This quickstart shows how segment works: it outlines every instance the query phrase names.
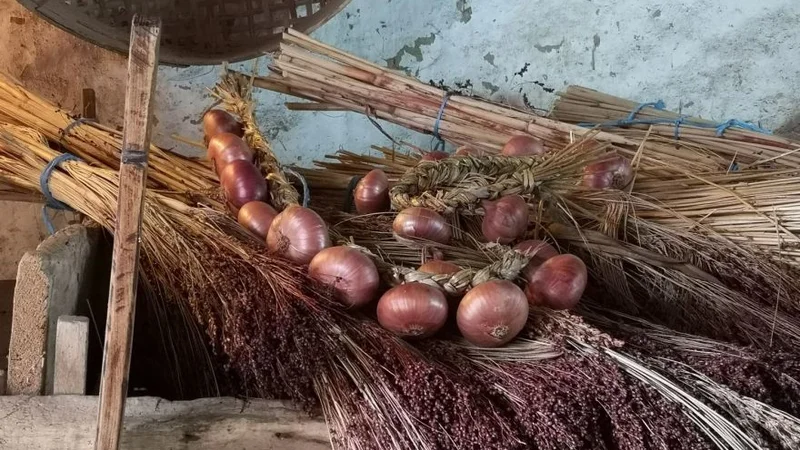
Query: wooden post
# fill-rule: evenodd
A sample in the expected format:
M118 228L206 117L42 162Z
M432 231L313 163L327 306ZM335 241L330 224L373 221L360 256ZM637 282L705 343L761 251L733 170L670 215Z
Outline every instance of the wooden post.
M119 448L120 435L127 391L136 296L139 245L151 127L152 103L156 79L161 24L159 19L151 19L135 16L132 22L126 91L116 227L114 237L109 299L97 428L97 437L95 445L96 450L115 450Z
M89 321L87 317L77 316L60 316L57 321L55 347L53 382L53 395L60 395L69 394L76 395L85 395L88 357L89 331Z

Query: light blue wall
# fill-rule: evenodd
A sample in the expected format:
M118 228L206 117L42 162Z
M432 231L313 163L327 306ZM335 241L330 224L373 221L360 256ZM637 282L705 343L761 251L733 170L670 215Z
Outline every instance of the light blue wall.
M343 12L314 33L316 38L370 60L404 69L424 80L444 80L447 85L470 80L477 94L520 104L523 93L534 106L548 110L555 97L550 92L575 83L636 100L663 99L671 109L683 105L683 112L720 120L731 118L757 121L774 129L798 111L800 96L800 1L796 0L430 0L353 0ZM258 94L259 116L283 162L309 165L313 159L341 148L362 152L371 144L388 142L361 114L289 112L281 104L288 99L263 91ZM202 96L203 89L216 79L218 67L195 67L186 69L162 69L159 80L162 97L158 110L160 142L171 133L194 134L197 127L189 123L210 101ZM431 139L397 127L386 127L392 135L427 147ZM527 65L527 72L517 75Z

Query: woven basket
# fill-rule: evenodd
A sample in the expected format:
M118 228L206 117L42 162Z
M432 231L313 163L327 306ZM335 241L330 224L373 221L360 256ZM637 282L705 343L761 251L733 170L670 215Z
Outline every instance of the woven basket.
M161 16L163 25L160 58L161 62L176 65L210 64L248 59L276 49L282 32L289 26L307 33L321 25L346 6L349 0L18 0L22 5L69 32L105 48L127 54L131 19L134 14Z

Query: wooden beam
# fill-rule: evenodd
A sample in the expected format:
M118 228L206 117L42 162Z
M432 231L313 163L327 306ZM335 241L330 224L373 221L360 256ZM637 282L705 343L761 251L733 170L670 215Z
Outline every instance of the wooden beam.
M313 417L282 402L262 400L243 401L231 398L207 398L184 402L173 402L151 397L130 397L127 402L123 431L120 440L120 449L127 450L172 449L195 450L255 450L270 449L293 450L331 450L326 423L319 417ZM97 397L64 395L44 397L12 396L0 397L0 442L3 449L54 449L89 450L93 448L98 404Z
M86 393L86 381L88 358L89 330L89 321L87 317L77 316L62 316L58 318L56 331L53 384L53 395L60 395L67 394L82 395Z
M117 215L113 249L109 299L97 428L96 450L116 450L119 446L119 438L125 406L128 384L137 280L139 243L147 169L147 158L150 145L151 123L161 26L160 19L150 19L134 15L132 23L126 92Z

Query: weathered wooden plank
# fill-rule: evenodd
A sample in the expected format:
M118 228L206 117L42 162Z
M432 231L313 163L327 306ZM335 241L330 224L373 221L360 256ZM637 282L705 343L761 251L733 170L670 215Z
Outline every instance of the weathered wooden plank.
M105 341L96 445L96 449L113 450L119 448L119 434L124 412L130 362L137 281L139 243L147 169L147 155L150 144L151 123L161 26L160 19L151 19L135 16L132 22L126 93L117 216L113 248L110 290Z
M56 332L54 366L53 391L54 395L70 394L75 395L82 395L86 393L86 381L88 358L89 332L89 319L81 316L62 316L58 318Z
M312 417L282 402L261 400L244 401L231 398L208 398L185 402L173 402L151 397L133 397L128 399L119 448L126 450L176 449L189 450L260 450L264 449L285 450L327 450L331 449L326 425L320 417ZM97 397L64 395L45 397L13 396L0 397L0 448L11 450L53 449L64 450L89 450L93 448L98 404Z

